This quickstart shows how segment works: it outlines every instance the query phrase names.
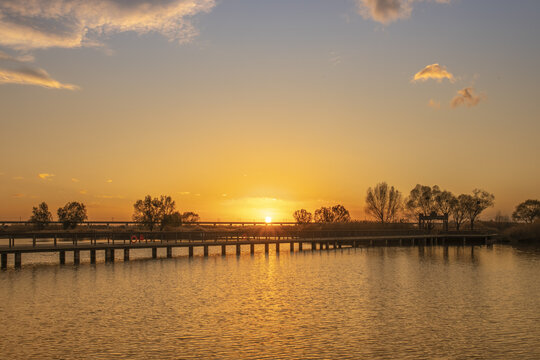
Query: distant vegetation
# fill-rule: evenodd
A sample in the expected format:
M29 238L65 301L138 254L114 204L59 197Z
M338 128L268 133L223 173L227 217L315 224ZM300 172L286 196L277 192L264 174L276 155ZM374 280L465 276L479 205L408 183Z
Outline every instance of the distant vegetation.
M46 228L52 220L52 215L48 208L48 206L45 202L41 202L37 207L33 207L32 211L32 215L29 221L34 224L36 228L40 230Z
M86 207L83 203L75 202L68 202L65 206L57 210L58 219L62 224L64 229L72 228L73 229L80 223L88 219L87 214Z
M175 210L175 201L169 196L161 195L160 198L152 198L149 194L142 200L137 200L134 205L133 221L138 222L152 231L157 223L162 231L166 226L177 227L184 223L190 223L199 221L199 215L193 212L185 212L182 214Z
M313 216L311 213L304 209L297 210L292 214L298 224L305 224L309 223L313 220L317 223L347 223L351 221L350 213L344 206L339 204L331 207L323 207L316 209Z

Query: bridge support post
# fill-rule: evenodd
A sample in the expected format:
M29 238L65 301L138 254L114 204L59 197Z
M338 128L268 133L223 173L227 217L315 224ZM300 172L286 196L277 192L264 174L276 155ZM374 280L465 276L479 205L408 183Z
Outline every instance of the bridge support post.
M65 263L65 251L60 251L59 254L59 261L60 265L64 265Z
M92 249L91 251L90 249L90 262L91 264L95 264L96 262L96 250Z
M276 243L276 253L279 254L280 250L280 243L278 243L280 242Z
M463 245L466 245L466 237L463 237Z
M337 245L338 247L337 242L338 241L334 241L333 244L333 249L337 249Z
M299 251L303 251L303 243L301 242L298 243Z
M204 256L207 257L208 257L208 251L209 253L208 249L208 245L204 245L203 248Z
M294 252L294 242L291 241L290 244L290 252Z
M116 249L113 248L109 249L109 252L110 262L114 262L115 260L115 250Z
M372 238L369 242L369 245L372 246L374 245L374 242Z
M166 250L166 254L167 258L172 258L172 248L171 246L167 246Z
M403 241L400 237L399 241L399 245L402 246L403 245Z
M188 247L189 251L188 249L189 253L189 257L193 257L193 251L194 253L193 248L193 246L190 246Z
M317 250L317 244L316 242L312 242L311 245L311 250L313 251Z
M128 248L124 248L124 261L129 261L130 257L130 249Z
M328 242L326 242L326 250L329 250L330 248L330 243Z
M338 244L338 248L341 249L342 249L342 244L340 241Z
M21 252L15 252L14 255L14 267L17 269L21 268Z
M221 252L222 256L225 256L226 254L226 245L222 245L221 248Z
M156 259L157 257L157 247L152 247L152 258Z
M74 265L79 265L80 263L80 250L74 250L73 253L73 261Z
M0 264L1 262L0 267L2 270L6 270L7 268L7 253L2 253L0 257L1 259Z
M265 253L268 254L269 252L269 244L267 243L263 244L265 245Z
M252 254L252 256L255 252L255 244L251 243L253 244L250 244L250 254Z
M237 256L241 254L241 246L240 244L236 244L236 254Z
M353 240L352 245L353 248L356 248L357 246L356 240Z

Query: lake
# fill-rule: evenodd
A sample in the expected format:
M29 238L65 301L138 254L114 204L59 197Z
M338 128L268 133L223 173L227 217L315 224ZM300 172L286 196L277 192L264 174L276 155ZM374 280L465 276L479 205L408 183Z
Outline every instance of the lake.
M248 254L220 256L217 247L207 259L199 254L192 258L176 252L174 258L149 259L151 250L132 251L132 261L91 264L82 256L83 264L59 266L57 254L23 254L23 269L0 272L0 348L4 359L48 358L271 359L349 359L370 358L393 359L540 359L540 250L536 248L514 248L503 244L490 247L386 247L287 252L264 254L263 246L257 246L255 255Z

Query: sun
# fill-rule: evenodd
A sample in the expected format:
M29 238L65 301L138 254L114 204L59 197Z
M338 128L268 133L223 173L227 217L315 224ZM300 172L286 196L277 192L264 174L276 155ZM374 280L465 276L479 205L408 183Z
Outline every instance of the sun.
M265 222L267 223L271 223L272 222L272 218L270 216L266 216L265 218Z

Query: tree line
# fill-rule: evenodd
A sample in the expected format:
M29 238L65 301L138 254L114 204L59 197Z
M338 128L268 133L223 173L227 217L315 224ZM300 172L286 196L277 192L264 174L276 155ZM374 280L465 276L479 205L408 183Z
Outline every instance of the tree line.
M162 195L158 198L147 195L144 199L138 200L133 204L134 210L132 219L150 230L154 229L157 224L162 231L166 226L178 227L183 223L192 223L200 220L199 215L193 212L185 212L181 213L175 209L176 204L174 200L169 196ZM64 229L73 229L79 224L88 219L86 207L84 203L72 201L57 210L58 221L61 222ZM37 229L44 229L54 220L47 203L43 202L32 209L32 214L29 221L34 224Z
M455 195L449 191L441 189L438 185L430 186L418 184L412 189L407 197L394 187L389 185L384 181L367 189L365 201L365 212L376 221L383 224L407 221L417 221L421 214L426 216L437 215L447 215L455 225L456 230L460 230L463 224L468 222L471 230L474 230L474 226L480 214L488 208L493 206L495 198L493 194L481 189L474 189L471 194L463 194ZM348 210L340 204L332 207L322 207L316 210L314 215L305 209L296 210L293 214L295 221L300 224L304 224L313 222L320 223L345 222L351 221ZM540 218L540 200L527 200L517 206L512 215L514 221L531 223ZM347 214L342 217L338 214Z

